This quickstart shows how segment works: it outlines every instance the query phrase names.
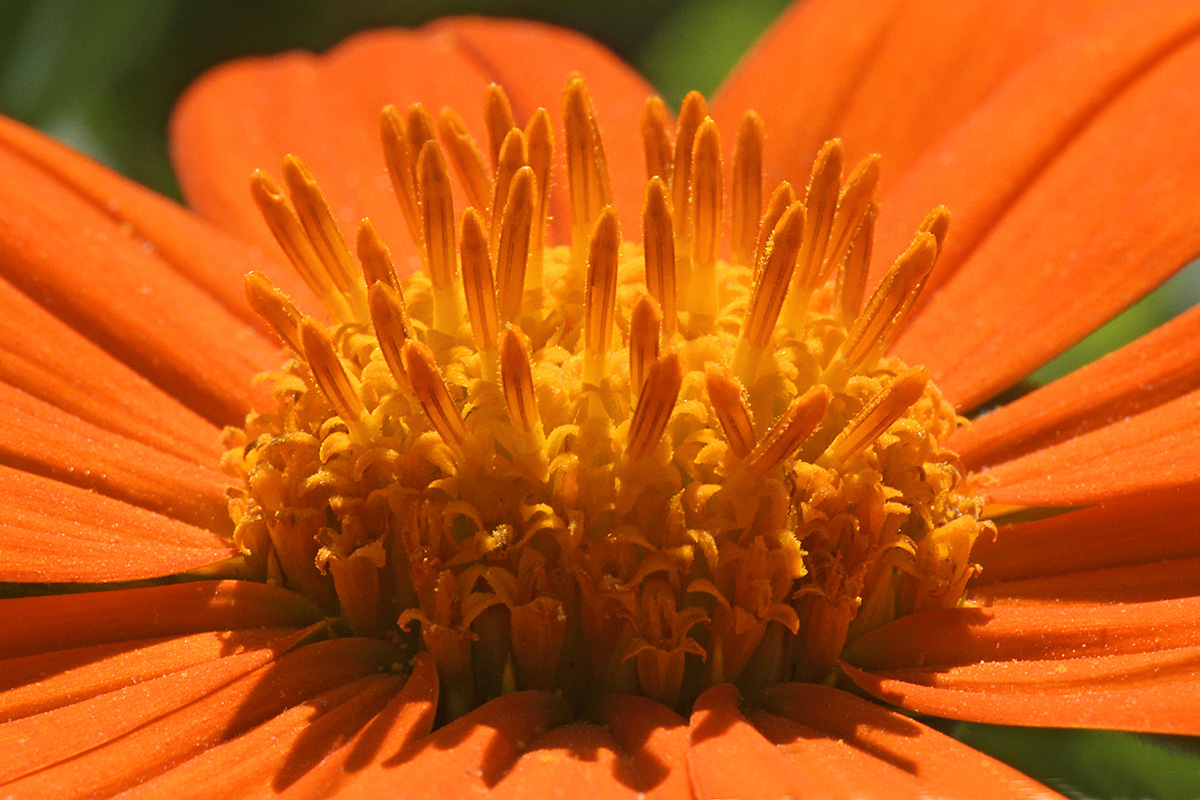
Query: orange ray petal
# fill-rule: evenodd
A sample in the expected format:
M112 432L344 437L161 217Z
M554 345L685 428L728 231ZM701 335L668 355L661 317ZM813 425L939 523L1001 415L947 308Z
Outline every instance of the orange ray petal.
M917 711L989 723L1103 728L1194 735L1200 730L1200 597L1132 604L1008 605L982 609L953 609L923 613L900 619L862 637L844 653L846 673L864 689L882 699Z
M818 148L828 138L843 137L851 164L873 151L885 155L885 176L897 177L931 144L969 113L1016 70L1056 39L1106 6L1105 0L1071 0L1047 4L1032 0L989 0L963 3L952 0L874 0L859 3L841 0L813 0L794 4L729 77L714 100L714 117L724 130L734 130L743 111L752 107L765 119L768 138L764 167L768 187L786 179L803 186Z
M0 670L4 683L0 685L0 719L8 721L47 711L215 660L232 653L262 648L292 632L292 628L259 628L239 631L213 631L186 636L105 644L9 659L0 662Z
M5 281L0 281L0 352L0 380L56 406L92 424L196 463L215 464L220 455L219 430L56 318Z
M1083 505L1154 490L1200 482L1200 438L1194 435L1200 424L1200 389L1148 411L993 467L987 473L998 482L983 489L986 497L996 503L1029 506L1064 506Z
M527 691L504 695L485 704L441 728L377 767L364 770L339 791L338 798L372 798L393 795L402 789L407 799L431 798L435 800L448 796L464 796L468 793L483 793L498 783L520 756L523 743L531 742L538 733L564 720L568 714L562 699L545 692Z
M0 464L88 489L215 531L230 527L224 492L228 479L213 467L186 461L95 426L19 390L0 383ZM11 495L17 508L29 507L33 498L23 500L11 488L0 488L0 493Z
M739 710L737 690L730 684L719 684L702 693L694 705L689 726L688 767L696 800L736 797L757 798L793 797L820 798L833 796L827 787L817 784L812 776L803 772L779 749L756 730Z
M1200 556L1164 562L1140 564L995 583L974 587L970 591L970 600L986 605L1020 602L1055 603L1119 602L1132 603L1191 596L1200 584Z
M556 111L569 72L579 69L588 80L609 144L610 161L621 178L613 187L620 208L629 220L640 211L640 163L628 160L641 158L636 118L650 89L642 79L605 49L577 34L534 22L445 19L415 31L387 30L352 37L322 57L296 53L280 57L233 62L208 73L183 96L172 121L173 154L186 197L201 214L247 240L275 247L244 187L253 169L274 170L287 152L302 157L315 174L349 241L360 218L370 215L394 255L398 272L406 276L419 267L419 255L409 236L387 178L377 136L379 111L386 105L421 102L434 111L448 105L460 113L475 141L486 141L482 110L487 85L500 82L510 97L519 126L540 106ZM569 219L559 198L554 215L560 222ZM566 186L565 178L558 176L555 192Z
M0 501L6 512L0 523L0 551L5 554L0 566L0 582L100 582L144 579L179 573L229 558L237 553L230 539L152 511L81 488L0 465Z
M816 684L787 683L768 688L757 700L769 713L757 713L750 718L757 728L784 750L800 768L811 774L828 774L848 797L865 798L937 797L942 798L1000 798L1053 797L1059 796L1022 774L921 723L840 690Z
M917 314L896 345L895 353L909 362L924 363L945 395L960 408L969 408L1026 375L1147 292L1200 251L1200 229L1192 223L1200 213L1200 198L1193 189L1200 178L1200 151L1194 145L1200 134L1200 87L1193 78L1200 67L1200 42L1194 39L1170 51L1114 97L1062 149L1018 197L966 261Z
M289 591L250 581L200 581L153 587L0 599L0 614L6 622L0 629L0 655L8 658L93 645L209 631L308 625L322 618L320 613L307 599ZM170 614L147 614L146 609L169 608Z
M551 730L537 737L520 756L506 775L491 791L491 796L498 798L566 798L584 796L597 799L651 797L659 796L685 799L689 797L685 785L682 791L670 794L640 791L640 778L623 758L618 744L604 728L594 724L575 722Z
M1119 350L974 421L970 426L958 430L946 444L961 456L966 467L972 470L1011 459L1037 448L1046 447L1161 404L1200 386L1200 371L1194 367L1200 360L1200 306L1183 314Z
M274 283L294 298L309 314L319 307L295 271L286 267L277 247L266 251L249 247L178 205L42 134L12 120L0 116L0 147L37 165L46 175L65 186L155 252L166 264L220 301L232 314L266 332L270 329L250 308L241 289L241 278L251 270L268 273Z
M388 701L404 682L398 675L366 676L341 685L286 710L246 733L212 748L128 792L125 797L227 798L275 797L278 792L295 784L314 764L342 741L358 732Z
M192 677L189 670L144 685L156 684L144 699L124 703L104 716L85 717L76 728L65 728L24 740L20 764L44 759L53 750L77 749L84 740L109 739L104 744L2 787L15 796L102 796L131 788L210 748L234 738L290 708L331 689L387 668L397 657L397 651L387 643L366 639L338 639L304 646L268 662L248 674L235 674L220 684L210 675ZM233 662L246 662L255 652L220 659L210 672ZM145 723L118 738L108 739L114 732L128 729L134 720ZM51 712L9 724L18 725L59 713ZM71 731L74 735L63 737L62 730ZM186 674L193 680L180 682ZM85 706L100 698L77 705ZM59 710L69 712L74 706Z
M1200 557L1200 538L1194 535L1200 527L1200 486L1192 485L1118 500L1104 501L1100 505L1021 524L1002 526L995 540L982 536L971 551L972 560L983 565L983 571L972 585L1047 577L1129 565L1155 564L1170 560Z
M1200 24L1200 3L1175 0L1149 0L1132 4L1117 4L1061 37L1002 84L959 125L932 145L884 198L877 227L877 251L884 255L904 248L931 206L948 206L953 214L952 230L927 287L941 286L988 234L1005 212L1041 173L1115 99L1195 35ZM877 274L881 277L886 265L875 264Z
M684 719L663 705L647 698L629 695L608 695L594 702L588 712L589 717L604 726L617 743L636 779L634 785L641 788L645 797L690 797L686 759L688 727Z
M218 423L242 421L248 408L248 388L254 376L279 362L278 347L176 271L113 218L21 156L0 147L0 218L22 221L20 225L0 225L0 275L83 335L203 416Z
M304 798L332 796L343 783L365 769L379 766L429 734L433 726L438 696L438 679L433 660L427 653L420 652L414 659L411 673L402 690L394 696L384 709L356 735L324 759L282 793L286 797Z

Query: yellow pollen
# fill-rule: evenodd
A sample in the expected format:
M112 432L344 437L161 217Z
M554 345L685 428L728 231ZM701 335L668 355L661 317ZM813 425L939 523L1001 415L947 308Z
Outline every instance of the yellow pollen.
M603 692L639 693L684 710L710 684L731 680L748 692L785 680L836 681L842 647L900 615L958 605L978 567L969 560L974 541L990 530L976 486L943 443L961 422L924 371L887 354L917 302L948 232L948 211L933 209L877 288L867 294L881 161L871 155L843 176L843 147L836 139L820 150L804 197L785 182L764 193L764 122L752 111L743 116L727 157L703 96L689 94L674 123L660 98L649 99L639 122L647 172L640 219L618 220L598 118L582 77L572 76L561 99L564 138L556 156L551 114L543 108L519 120L500 86L487 89L478 141L455 110L383 109L379 126L384 158L412 242L386 242L368 219L348 249L312 174L293 156L284 160L282 187L260 171L251 180L252 194L284 252L327 311L325 322L307 318L262 274L246 276L246 298L286 345L282 367L268 374L276 403L225 432L230 512L245 571L304 593L337 619L332 629L429 651L441 677L441 719L450 719L503 692L529 688L555 691L574 704ZM569 234L556 242L548 220L552 190L569 201ZM401 279L391 253L419 254L423 270ZM566 167L566 186L551 186L555 158Z

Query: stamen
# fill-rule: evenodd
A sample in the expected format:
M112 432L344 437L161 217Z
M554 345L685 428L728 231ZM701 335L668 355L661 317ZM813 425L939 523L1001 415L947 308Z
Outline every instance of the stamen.
M371 286L369 300L373 324L380 350L388 367L397 383L402 388L410 386L402 357L403 347L412 337L412 330L401 290L381 282Z
M304 356L311 370L318 387L341 419L353 430L359 426L366 412L358 391L352 382L326 333L312 319L304 319L300 325L300 339Z
M325 200L314 178L302 161L290 155L285 157L283 164L283 174L295 209L303 227L338 290L346 297L358 320L366 320L366 288L358 278L359 269L349 251Z
M253 271L245 276L244 283L247 300L255 313L268 322L283 342L293 351L298 354L304 354L299 332L301 316L289 299L261 273Z
M750 265L754 256L758 227L762 212L762 153L765 134L765 126L760 116L753 111L747 111L738 128L733 160L731 224L731 258L734 265Z
M499 338L501 379L507 413L512 424L520 432L541 436L542 430L531 370L531 363L528 340L518 328L506 327L501 333Z
M467 431L461 414L451 399L431 350L423 343L409 340L404 343L401 353L402 362L414 394L431 425L445 443L462 451L467 439Z
M874 194L880 178L880 156L872 155L860 161L842 188L829 238L831 245L826 255L824 264L814 281L813 288L824 283L833 272L839 268L863 219L874 203Z
M824 417L832 395L826 386L818 384L812 387L793 401L787 410L748 455L742 465L745 474L752 479L762 478L793 456Z
M433 118L429 111L420 103L412 103L407 110L405 131L407 135L410 153L419 155L427 142L436 141L435 127ZM413 173L419 176L419 172Z
M833 310L839 322L847 326L859 315L868 275L872 249L874 228L878 213L878 205L870 202L857 229L851 239L847 254L839 266L835 284Z
M490 354L496 350L499 328L499 322L491 263L488 253L488 242L479 213L473 208L468 208L462 215L460 249L463 283L469 322L478 347L482 351L483 365L486 372L493 359Z
M682 383L682 365L678 354L671 351L654 362L649 369L643 388L632 417L629 430L627 456L629 460L635 462L648 456L657 445L666 429Z
M813 167L805 201L806 217L804 240L793 280L796 290L791 294L787 316L788 323L794 331L800 331L805 321L809 294L817 285L837 204L844 153L841 141L834 139L826 143L819 152Z
M734 355L734 371L745 384L750 385L754 380L761 351L770 344L783 304L788 292L802 242L802 235L805 225L805 212L803 204L796 202L791 205L780 218L765 249L764 260L758 265L751 296Z
M723 184L719 134L715 122L706 118L696 133L692 159L692 185L690 201L690 238L692 246L692 274L689 290L688 310L695 314L712 318L717 314L716 268L722 225Z
M389 252L371 219L364 218L360 224L356 240L356 248L366 286L370 288L375 282L381 282L398 290L399 284Z
M670 182L673 168L672 146L670 141L668 115L664 102L660 96L651 96L647 100L641 114L639 126L642 134L647 176L647 181L657 176L665 182Z
M716 364L709 364L706 369L706 386L709 399L725 434L726 440L735 456L745 458L754 448L756 439L752 417L744 398L744 389L726 369Z
M420 247L423 242L423 225L418 206L415 172L416 155L409 146L405 122L396 108L390 105L384 108L380 116L380 135L385 162L397 200L413 241Z
M569 193L571 200L572 244L572 263L582 263L585 242L588 242L593 225L605 207L612 203L611 187L591 100L582 78L576 75L568 83L563 100L563 108Z
M536 211L531 221L530 254L526 284L527 291L541 293L543 286L544 236L548 220L549 198L549 183L553 151L553 129L549 114L544 108L538 108L525 128L528 165L532 168L536 182L534 196Z
M264 172L256 170L251 179L252 195L269 228L285 254L304 280L322 302L333 319L346 323L354 321L354 314L347 299L337 288L325 264L318 256L299 219L288 203L279 186Z
M693 158L695 136L708 113L706 101L699 92L692 91L687 94L682 103L676 126L673 175L670 182L673 204L673 215L677 220L689 220L690 212L688 205L691 192L691 173ZM682 244L686 241L687 230L680 230ZM680 255L690 255L690 249L685 247Z
M943 245L949 229L951 215L949 209L944 206L937 206L928 213L917 230L931 233L936 239L939 254Z
M440 112L438 122L439 138L466 191L470 205L474 206L487 219L491 212L491 185L483 154L467 129L461 115L449 108L445 108Z
M651 178L646 187L643 214L644 252L647 290L660 306L664 322L664 335L668 341L674 336L677 325L677 314L676 310L677 294L675 277L676 265L671 213L668 204L666 187L661 178Z
M486 92L484 110L484 119L488 134L489 154L494 169L498 167L499 157L504 140L515 124L511 105L502 87L493 83L488 88Z
M782 181L773 192L759 226L754 259L752 263L756 265L762 263L766 253L768 243L780 218L788 207L792 205L797 200L794 189L788 181Z
M847 463L868 446L872 444L922 396L929 380L928 372L922 367L916 367L901 373L884 389L874 396L837 436L817 461L819 465L829 467Z
M821 380L835 388L840 388L853 370L872 367L872 361L886 351L899 333L920 292L936 258L937 246L933 233L919 232L908 249L896 262L872 295L864 311L858 318L827 368Z
M658 303L650 295L643 295L635 305L631 315L629 351L630 357L630 392L634 400L640 395L649 368L659 357L659 341L661 332L662 316Z
M492 203L491 234L490 241L494 249L498 245L500 225L513 177L517 171L526 165L526 149L524 133L520 130L515 128L509 131L501 146L495 170L494 191Z
M530 167L522 167L515 174L511 182L500 227L496 257L496 267L499 313L503 321L513 323L520 319L531 244L531 228L534 212L534 173Z
M607 370L605 361L611 341L616 297L620 242L620 236L616 213L612 206L607 206L601 213L593 229L590 240L585 298L585 347L584 382L594 385L599 385Z
M441 332L453 335L456 331L461 317L459 312L455 244L455 223L450 181L445 162L435 141L428 141L422 147L417 163L420 208L423 219L426 265L429 271L434 301L434 327Z

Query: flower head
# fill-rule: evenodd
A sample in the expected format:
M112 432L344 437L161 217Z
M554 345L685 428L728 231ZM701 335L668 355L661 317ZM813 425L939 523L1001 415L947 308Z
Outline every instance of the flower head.
M105 591L6 598L0 653L13 687L0 693L0 742L24 746L0 771L7 792L20 795L256 791L315 795L492 788L518 794L567 783L674 796L864 795L904 786L916 793L977 794L985 771L998 793L1040 788L929 728L846 691L960 719L1197 734L1195 480L1193 370L1163 346L1189 340L1196 315L969 425L958 414L1003 387L1200 248L1176 194L1200 159L1185 143L1200 125L1187 103L1196 11L1178 3L1135 9L1062 11L1020 71L985 60L917 126L871 127L871 101L888 92L931 3L871 11L843 34L848 4L825 0L796 6L712 105L690 94L676 117L594 46L552 28L471 20L358 38L318 63L299 56L233 66L205 80L184 101L177 125L185 183L196 204L259 252L11 124L0 129L0 166L33 187L1 198L20 211L4 231L10 359L5 467L17 522L0 532L9 582L111 582ZM293 89L312 107L365 80L378 161L355 161L309 140L280 116ZM410 72L371 71L390 58L443 59L461 71L451 106ZM809 74L810 59L862 76L853 92L834 75L806 102L780 103L780 75ZM28 329L68 369L94 365L74 385L35 363ZM855 138L896 146L901 177L890 183ZM106 265L115 287L79 280L69 267L89 253ZM248 158L259 169L245 201L221 177ZM1150 110L1166 121L1156 138L1130 134ZM1118 176L1082 195L1100 163ZM342 114L343 142L366 141ZM263 154L295 134L286 159ZM940 96L944 80L914 84Z

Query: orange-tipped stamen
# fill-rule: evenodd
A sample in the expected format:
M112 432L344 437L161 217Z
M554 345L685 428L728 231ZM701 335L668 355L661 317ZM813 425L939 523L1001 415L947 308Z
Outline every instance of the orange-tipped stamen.
M813 166L805 200L806 216L804 239L793 281L796 290L791 293L786 314L787 324L795 331L801 330L808 312L809 295L816 285L822 266L837 205L844 154L844 149L840 140L834 139L826 143L819 152Z
M647 289L661 307L664 324L664 335L668 341L674 336L677 325L677 305L675 242L672 223L672 216L668 205L666 185L658 177L650 179L646 187L643 208L643 225L646 278Z
M462 216L460 247L463 286L470 326L483 360L483 368L488 372L494 371L494 358L499 332L499 321L491 262L488 252L487 238L480 215L474 208L468 208Z
M793 401L787 410L745 458L741 466L747 476L753 479L761 478L794 456L804 442L823 419L831 398L830 390L822 384L812 387Z
M342 322L352 322L355 318L350 302L337 288L325 264L319 256L304 230L300 220L292 209L279 186L264 172L256 170L251 180L252 195L269 228L282 249L297 271L325 306L331 317Z
M531 230L535 209L535 177L531 167L522 167L515 174L511 182L500 227L496 252L496 279L498 295L498 306L501 319L506 322L516 322L520 319L531 245Z
M855 235L868 211L874 204L874 196L880 177L880 156L873 155L865 158L857 165L846 181L841 191L829 237L829 246L826 252L824 264L812 284L812 289L823 283L838 269L845 258Z
M455 240L455 222L450 180L444 159L436 142L428 140L422 147L417 163L420 209L423 221L426 266L429 272L434 300L434 325L437 330L451 335L456 332L460 319Z
M610 181L591 101L582 78L575 76L569 82L563 96L563 117L566 142L566 158L571 211L572 235L572 263L582 264L593 225L603 210L612 200Z
M405 122L398 109L389 105L384 108L379 119L380 137L386 166L399 205L412 239L419 247L423 239L423 226L419 210L415 177L416 155L409 146Z
M438 122L439 140L467 193L469 204L473 206L487 219L491 212L491 183L483 155L475 141L468 131L461 115L449 108L443 108L439 115Z
M780 218L788 207L797 200L796 194L790 183L783 180L772 193L758 229L753 265L761 264L767 251L767 245Z
M675 147L673 157L673 169L670 185L672 192L673 214L677 220L688 220L690 215L689 204L691 193L691 173L693 158L695 136L708 113L707 103L700 93L694 91L687 94L682 102L676 125ZM681 225L681 243L686 242L687 231ZM690 247L682 250L681 256L690 255Z
M609 205L601 213L593 229L590 239L585 296L585 349L584 382L598 386L607 372L606 359L611 342L616 300L616 288L619 262L620 234L615 210Z
M699 127L694 140L691 175L692 183L689 204L691 212L689 220L692 251L692 267L687 308L691 313L707 317L715 317L718 309L718 300L716 288L716 265L722 227L722 207L723 199L722 166L719 134L715 123L707 118Z
M436 139L436 128L432 115L421 103L412 103L407 110L405 124L405 129L408 141L409 152L418 157L425 144ZM416 170L416 161L414 159L414 175L420 175Z
M494 169L498 166L499 158L504 140L515 125L512 109L508 98L502 87L497 84L491 84L486 91L484 107L484 119L488 137L488 152Z
M844 325L848 326L860 313L869 270L875 222L878 214L878 205L869 204L857 229L851 239L847 254L840 264L835 284L833 309L835 317Z
M934 236L927 232L919 232L908 249L900 257L875 291L826 370L821 380L838 389L852 371L870 368L874 360L887 350L898 335L921 290L936 259L937 245Z
M507 413L513 426L523 433L542 435L541 422L536 403L535 389L531 369L531 360L527 337L518 329L507 327L501 332L499 339L501 379Z
M531 118L525 129L526 139L527 161L535 177L534 195L536 206L531 225L529 266L525 282L527 291L539 293L543 290L544 237L548 221L549 199L549 183L554 143L552 125L549 114L544 108L539 108Z
M302 351L318 387L339 417L353 430L361 428L366 412L357 388L352 382L334 348L333 343L321 327L311 319L303 319L299 328Z
M412 387L413 393L421 406L430 425L446 444L461 451L466 443L468 434L461 414L452 401L432 352L425 344L410 340L404 343L401 353L403 367Z
M682 383L682 366L679 356L673 352L669 352L654 362L650 367L630 423L627 454L629 461L636 462L650 455L661 439L669 421Z
M951 213L945 206L938 206L930 210L917 230L932 234L936 241L939 254L940 253L949 230Z
M299 330L301 316L289 299L261 273L252 271L245 276L244 285L247 299L252 309L262 318L270 324L285 345L298 354L303 353Z
M496 165L491 208L493 209L490 232L493 258L495 257L495 247L498 246L500 226L512 181L516 172L525 166L527 161L525 135L520 129L513 128L508 133L501 146Z
M873 397L834 439L825 452L817 461L819 465L829 467L847 463L871 444L907 412L909 408L921 398L929 381L928 372L922 367L910 369L899 375L885 388Z
M670 182L673 169L672 145L670 140L668 114L662 98L656 95L648 98L642 110L639 127L642 134L647 180L658 176L665 182Z
M401 291L383 283L376 283L370 288L369 301L373 324L381 353L397 384L403 389L410 386L403 362L402 353L404 344L412 338L412 331L403 297Z
M802 235L805 225L805 212L803 204L796 202L791 205L780 218L765 250L764 262L759 264L755 275L750 301L741 329L733 361L735 374L748 385L753 383L760 354L771 342L781 310L788 292L802 242Z
M739 458L744 458L753 450L756 440L752 416L745 402L743 387L725 368L711 363L706 369L706 389L711 404L717 416L731 451Z
M377 229L370 219L364 218L360 224L356 239L356 252L360 263L365 284L368 289L378 281L398 289L399 284L390 254Z
M762 213L762 153L765 136L765 127L761 117L753 111L747 111L739 126L734 152L731 191L731 258L734 265L750 265L754 256L759 223Z
M631 315L629 351L630 361L630 392L634 400L639 397L650 366L659 358L659 351L662 321L662 314L658 303L650 295L643 295L635 305Z

